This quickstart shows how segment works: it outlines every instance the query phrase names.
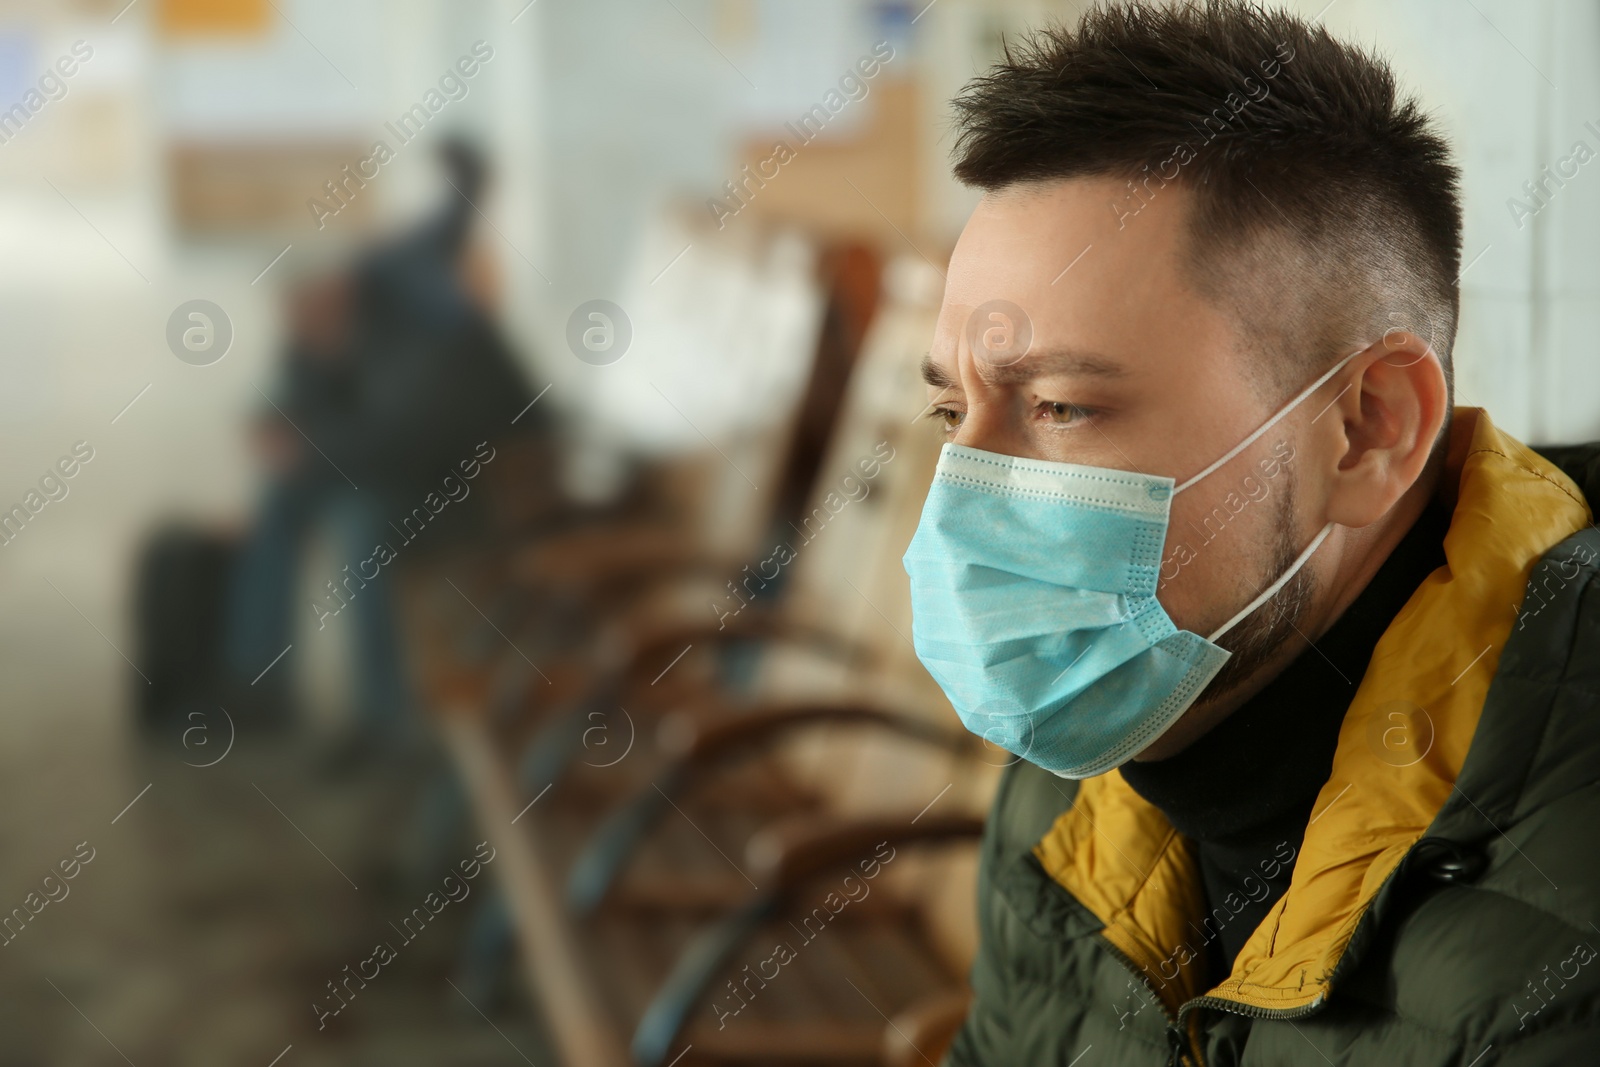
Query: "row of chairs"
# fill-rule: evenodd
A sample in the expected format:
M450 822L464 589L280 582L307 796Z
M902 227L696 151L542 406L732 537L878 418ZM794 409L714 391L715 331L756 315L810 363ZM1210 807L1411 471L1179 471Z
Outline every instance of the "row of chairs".
M568 1066L936 1063L967 1008L965 977L974 949L975 842L1005 755L966 735L911 649L908 585L898 560L914 529L939 445L924 420L916 366L932 335L941 279L920 260L896 260L880 273L859 250L833 249L823 256L828 292L807 391L772 429L788 446L695 457L652 473L651 484L682 487L659 501L535 537L505 540L410 579L404 600L410 642L482 835L490 840L523 975L560 1057ZM730 520L723 488L735 475L751 491L743 520Z

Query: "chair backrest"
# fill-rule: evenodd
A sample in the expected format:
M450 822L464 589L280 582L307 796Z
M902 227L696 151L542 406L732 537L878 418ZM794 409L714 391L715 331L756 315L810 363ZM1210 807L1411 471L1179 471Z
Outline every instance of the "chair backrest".
M595 425L649 459L648 479L670 478L670 485L649 485L686 524L687 536L715 558L748 559L754 570L770 551L769 532L795 510L820 474L815 461L816 442L832 437L842 397L862 344L862 324L872 318L879 292L877 254L853 241L817 243L794 230L750 225L719 231L698 211L664 213L645 229L622 299L633 329L632 343L609 383L612 393L596 399Z
M738 580L760 599L763 581L782 582L783 611L795 623L824 629L862 645L879 664L895 654L890 644L910 633L897 619L888 625L875 602L885 569L899 569L897 539L908 512L920 508L917 483L926 484L926 469L938 446L916 416L922 403L916 367L927 346L937 305L939 278L921 260L895 260L884 274L886 295L866 337L843 398L809 500L799 515L773 534ZM859 694L862 679L859 667L834 661L821 662L803 652L779 651L765 657L756 689L762 693ZM726 606L737 607L733 592L726 594Z
M802 403L819 381L838 373L825 326L845 296L824 266L825 250L793 227L713 227L702 212L669 208L646 223L617 299L632 336L618 363L602 367L604 393L583 399L593 431L645 457L693 456L690 466L698 472L689 501L694 533L707 550L724 553L749 551L766 532L781 496L786 462L796 441L808 438L832 413Z
M820 524L829 491L837 492L859 458L890 449L866 497L843 505L798 553L789 609L810 622L828 621L876 653L871 668L862 671L779 657L767 664L761 683L775 693L815 693L820 686L840 696L862 697L956 731L961 727L946 698L919 662L912 644L909 583L900 559L915 530L943 439L928 419L919 364L932 339L942 281L918 258L892 265L887 297L866 343L818 485L814 509ZM944 814L985 811L1009 754L981 745L960 754L877 731L841 726L810 732L785 745L781 757L790 771L818 790L833 813L842 816L897 813L915 816L925 808ZM927 928L956 973L962 971L976 950L975 849L957 849L900 858L884 884L922 910Z

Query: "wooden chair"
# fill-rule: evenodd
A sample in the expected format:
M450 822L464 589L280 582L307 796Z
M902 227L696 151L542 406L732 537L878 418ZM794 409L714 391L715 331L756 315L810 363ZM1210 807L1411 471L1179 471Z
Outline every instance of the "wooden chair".
M682 815L641 848L661 804L627 845L628 878L593 901L591 919L576 925L564 909L556 872L568 869L596 820L594 811L570 804L529 805L468 700L446 722L486 831L502 850L504 877L533 987L569 1063L625 1063L621 1033L632 1028L634 1062L663 1063L675 1052L683 1063L894 1062L906 1049L949 1038L964 1009L961 977L972 950L970 894L949 893L947 885L972 885L970 847L951 857L943 845L972 841L999 761L968 742L910 650L908 597L897 558L915 523L937 442L904 434L920 400L912 364L931 332L928 307L905 302L889 313L857 376L823 470L830 473L878 432L897 439L895 479L829 518L829 531L850 536L807 542L784 606L791 622L826 624L876 651L870 664L823 662L800 644L776 644L764 655L755 694L770 694L669 719L667 751L606 767L591 764L577 775L625 781L651 789ZM764 933L803 936L789 915L797 910L809 936L779 964L785 995L764 997L772 949L756 959L757 976L736 965ZM780 821L741 820L740 796L780 792L791 793ZM873 892L840 906L837 892L807 910L817 889L853 869L853 885L863 885L869 865ZM721 767L718 793L703 813L686 787ZM741 974L746 996L717 1005L713 986ZM717 822L701 828L689 809ZM640 812L638 799L618 810Z
M557 457L518 449L499 456L477 488L499 517L492 534L465 550L414 563L402 574L401 603L412 659L430 704L470 708L483 717L501 750L519 751L532 731L551 714L586 731L585 697L615 640L595 630L626 607L641 617L664 618L670 609L704 619L707 604L743 560L749 559L798 480L814 475L815 457L806 458L807 442L834 416L841 379L855 358L863 327L878 296L876 258L858 245L827 246L819 255L821 283L798 279L793 265L772 272L774 293L749 303L783 308L790 324L810 307L816 320L798 325L798 337L778 337L746 354L747 359L799 362L802 385L786 409L774 406L764 425L696 453L660 458L637 470L631 487L616 504L598 510L539 500L556 481ZM697 234L711 250L677 266L691 290L709 291L696 272L738 272L760 281L759 263L770 243L747 230L736 247L719 247L713 235ZM422 855L433 855L469 814L454 775L427 788L418 819ZM762 336L778 328L743 308L744 328ZM686 306L685 314L706 314L703 301ZM747 492L750 477L766 491Z
M627 507L619 522L579 524L505 551L486 550L466 593L438 582L412 615L432 621L419 643L434 653L428 664L429 677L450 679L454 689L473 681L488 692L489 713L509 746L520 747L555 707L568 709L545 738L546 760L562 760L587 727L589 710L623 703L618 664L635 658L643 672L657 644L689 635L667 655L675 655L715 618L708 608L758 552L769 530L791 521L797 498L816 474L815 438L828 434L866 325L878 300L877 258L862 245L845 243L824 248L819 261L826 298L819 306L815 353L802 391L787 414L779 410L762 430L639 478L641 485L658 487L652 504ZM772 625L765 613L753 613L731 633L760 634ZM524 646L539 648L555 664L535 662ZM749 492L752 478L763 489Z

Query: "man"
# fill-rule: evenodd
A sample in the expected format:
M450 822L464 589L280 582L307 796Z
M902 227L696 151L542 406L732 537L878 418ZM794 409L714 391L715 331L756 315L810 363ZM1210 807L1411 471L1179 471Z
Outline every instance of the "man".
M236 696L252 720L281 725L291 717L291 662L275 666L303 621L325 630L351 606L355 681L354 724L335 750L331 767L413 742L418 728L392 606L392 560L443 546L475 504L451 508L446 497L459 463L481 460L480 443L504 438L531 396L499 329L472 287L468 242L488 175L487 163L467 141L447 138L439 149L445 184L441 205L409 229L363 252L348 269L291 293L289 337L280 386L256 431L269 475L259 514L234 567L229 599L226 653ZM335 560L312 600L296 605L294 596L309 535L320 525L333 535Z
M1534 452L1495 427L1484 411L1450 406L1462 223L1448 148L1380 61L1289 15L1228 3L1098 8L1071 30L1037 35L960 96L957 177L986 191L957 245L927 373L930 405L949 439L909 552L916 649L969 728L1018 754L996 798L983 848L974 1005L946 1060L957 1065L1565 1064L1594 1062L1600 1044L1600 638L1600 541L1587 500L1600 497L1600 447Z

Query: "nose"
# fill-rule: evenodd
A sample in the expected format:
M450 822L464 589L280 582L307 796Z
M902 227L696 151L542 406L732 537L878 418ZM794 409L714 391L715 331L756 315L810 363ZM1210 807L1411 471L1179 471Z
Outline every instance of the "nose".
M1044 458L1033 454L1032 445L1022 430L1022 412L1018 411L1020 394L1015 387L988 381L982 373L982 362L964 347L958 357L958 376L961 383L965 404L965 414L952 439L957 444L994 453L1032 458Z
M1013 367L1026 355L1032 341L1032 324L1025 310L1008 300L990 300L967 311L957 348L957 373L966 401L966 416L953 438L958 444L995 453L1036 458L1033 445L1024 431L1026 390L1018 386L1013 374L998 375L994 372Z

